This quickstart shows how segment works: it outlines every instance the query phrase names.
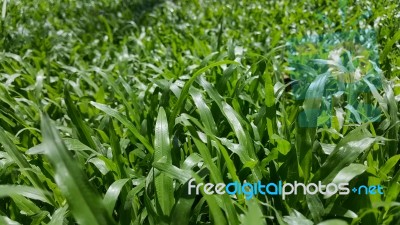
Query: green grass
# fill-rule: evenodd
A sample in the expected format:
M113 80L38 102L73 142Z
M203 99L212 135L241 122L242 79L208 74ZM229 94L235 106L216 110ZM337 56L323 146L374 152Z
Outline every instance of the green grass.
M399 114L400 90L399 8L397 0L377 1L265 1L185 0L163 1L68 1L64 0L32 1L12 0L2 4L0 34L0 224L97 225L128 224L278 224L283 225L400 224L400 177ZM290 195L284 200L279 196L258 195L250 201L243 195L188 195L188 181L193 178L198 182L278 182L349 182L351 187L362 185L380 185L384 187L384 195Z

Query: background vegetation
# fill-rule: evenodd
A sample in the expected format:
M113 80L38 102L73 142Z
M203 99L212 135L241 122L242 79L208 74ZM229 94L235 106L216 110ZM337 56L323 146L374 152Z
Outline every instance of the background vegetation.
M400 52L399 2L395 0L373 1L230 1L224 0L126 1L114 0L84 1L55 0L41 1L3 0L0 30L0 224L82 224L86 225L137 224L335 224L400 224L399 118L400 84L399 78ZM200 182L262 181L266 182L349 182L351 186L381 184L384 188L385 195L357 195L352 193L346 196L294 195L283 201L280 196L259 196L247 202L243 195L187 195L187 181L192 178Z

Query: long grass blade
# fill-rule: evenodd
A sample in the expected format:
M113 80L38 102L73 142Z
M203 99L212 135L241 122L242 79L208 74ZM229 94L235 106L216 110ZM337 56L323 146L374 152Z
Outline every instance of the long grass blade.
M107 225L115 224L114 220L109 215L98 194L91 186L85 177L82 170L76 164L70 152L66 148L56 129L54 127L51 121L45 113L42 117L41 128L43 136L43 146L45 149L45 153L55 170L55 180L65 197L76 220L80 224Z
M172 163L171 155L170 138L168 128L168 123L166 114L164 109L161 107L158 115L155 127L155 131L154 148L155 149L154 156L154 162L157 162L162 159L164 160L166 164L171 165ZM174 197L173 182L172 178L161 172L161 173L156 176L154 182L155 182L156 196L157 201L160 206L162 211L162 215L169 216L172 210L174 203Z

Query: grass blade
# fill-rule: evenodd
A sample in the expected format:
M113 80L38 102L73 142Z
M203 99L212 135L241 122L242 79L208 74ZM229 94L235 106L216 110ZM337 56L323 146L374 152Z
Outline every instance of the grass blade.
M317 224L318 225L348 225L348 223L346 221L338 219L329 219L331 220L327 220Z
M265 220L262 212L260 208L260 207L255 199L251 199L251 200L247 202L248 208L245 214L241 216L241 224L246 225L256 225L254 224L261 225L266 225L266 221Z
M13 195L21 195L27 198L38 200L51 204L48 201L46 196L44 195L42 190L39 190L35 188L27 186L15 185L0 185L0 198L1 198Z
M209 69L218 66L226 64L238 64L237 62L229 60L224 60L216 62L215 62L207 66L202 68L195 72L191 78L186 82L182 90L177 102L174 107L169 119L170 123L169 126L170 128L174 127L175 119L178 114L183 106L185 102L188 97L189 90L194 81L198 78L197 77Z
M89 128L83 120L81 115L77 108L73 102L70 96L68 88L65 88L64 92L66 107L67 105L67 113L70 118L73 125L80 129L76 129L78 133L79 140L84 144L95 150L97 149L96 145L91 136L91 133Z
M179 182L183 184L187 182L191 177L190 173L187 171L179 168L167 163L155 162L153 163L153 167L163 172L169 176L174 179L179 180Z
M210 195L204 194L204 193L203 189L200 188L203 198L205 198L207 202L210 209L210 213L212 216L213 221L214 223L213 224L223 225L227 224L227 222L224 216L224 215L219 207L214 195ZM193 174L194 179L195 177L196 183L204 183L200 177L196 174Z
M43 146L45 149L45 153L55 170L55 180L61 191L67 200L73 215L78 223L84 225L88 224L95 225L108 225L115 224L114 220L110 217L99 196L93 188L91 187L80 168L76 165L71 153L66 148L56 129L55 129L47 115L42 115L41 128L43 136Z
M154 162L158 162L159 160L164 159L165 163L170 165L172 164L171 153L170 140L168 128L168 123L165 111L162 107L160 107L155 127L155 131L154 150L155 148L154 157ZM168 176L164 173L159 173L155 178L156 199L161 208L163 216L169 216L173 207L174 203L174 197L173 182L172 178Z
M25 169L21 173L25 174L34 187L40 190L46 190L46 189L37 175L31 171L32 167L22 154L7 136L4 130L0 126L0 142L3 146L5 150L8 154L21 169ZM46 195L47 201L45 202L48 202L54 205L54 199L53 199L50 194Z
M153 154L154 153L154 149L153 148L144 136L142 136L138 130L126 117L121 114L116 110L111 108L106 105L94 102L90 102L91 104L108 115L115 118L129 129L134 135L146 148L149 152Z
M104 197L103 202L110 216L111 216L118 198L119 194L120 194L122 189L124 186L130 179L121 179L116 181L108 188L108 189Z
M64 223L65 217L66 219L68 207L66 206L63 207L58 209L53 213L51 220L47 225L63 225Z
M7 225L19 225L21 224L17 222L12 220L7 217L3 216L0 216L0 224Z
M355 161L358 156L363 152L367 150L371 147L375 140L368 131L365 130L365 126L369 124L365 124L352 131L341 140L337 145L332 153L328 157L324 163L314 176L312 179L315 183L319 180L323 180L323 183L331 182L334 178L346 165Z
M190 95L191 95L196 106L198 108L200 117L205 127L213 133L216 134L217 131L215 122L211 112L209 108L204 101L201 93L198 89L192 88L190 90Z

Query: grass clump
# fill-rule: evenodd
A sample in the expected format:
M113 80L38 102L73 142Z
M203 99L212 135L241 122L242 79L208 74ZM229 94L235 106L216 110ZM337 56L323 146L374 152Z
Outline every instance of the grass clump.
M397 224L400 219L399 112L400 92L399 69L399 9L396 1L313 1L309 2L273 1L217 1L213 0L147 1L24 1L14 0L3 3L0 41L0 224L216 224ZM345 195L291 195L286 197L257 194L249 201L244 194L230 195L188 195L189 179L195 179L196 183L263 182L295 182L312 183L348 182L351 188L363 185L381 185L384 195L351 194Z

